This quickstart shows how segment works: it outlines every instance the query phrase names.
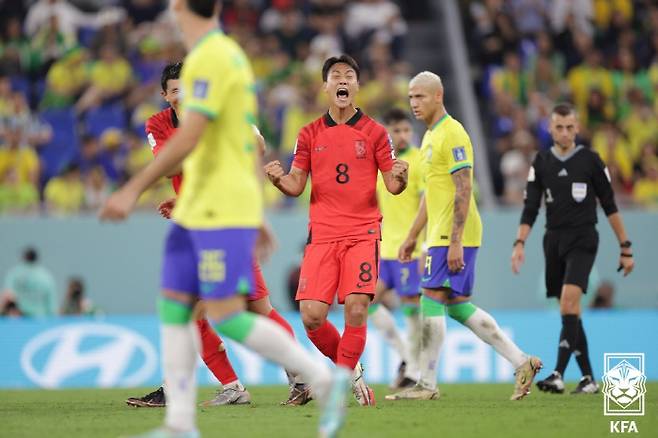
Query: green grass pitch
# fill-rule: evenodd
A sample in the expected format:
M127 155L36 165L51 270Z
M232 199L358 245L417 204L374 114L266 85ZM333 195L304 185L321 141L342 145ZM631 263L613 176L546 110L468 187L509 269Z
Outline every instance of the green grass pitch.
M484 438L499 437L595 437L610 436L610 420L635 420L641 437L658 437L658 382L647 383L645 417L604 417L602 394L582 396L543 394L534 389L529 397L520 402L507 401L513 384L441 384L441 399L436 401L390 402L383 399L388 390L382 385L374 387L378 405L373 408L361 408L351 401L346 424L340 437L398 437ZM78 390L8 390L0 391L0 437L80 437L101 438L140 433L160 425L165 410L153 408L130 408L123 403L127 397L141 395L151 388L138 389ZM318 413L314 402L302 407L279 406L279 402L287 396L287 388L283 386L255 386L250 388L253 400L251 405L198 409L198 421L202 436L211 437L285 438L314 436ZM213 388L204 387L199 390L199 401L212 397Z

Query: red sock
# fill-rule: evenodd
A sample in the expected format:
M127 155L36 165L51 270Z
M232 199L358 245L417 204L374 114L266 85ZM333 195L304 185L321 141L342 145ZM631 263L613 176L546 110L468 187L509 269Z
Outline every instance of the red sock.
M268 318L275 322L279 325L285 330L295 339L295 335L293 330L289 323L275 310L277 309L272 308L271 312L267 315Z
M221 339L206 319L199 319L197 324L200 334L202 349L201 355L203 360L215 377L219 380L222 385L226 385L238 380L238 378L230 362Z
M331 359L335 363L337 363L337 359L338 347L341 340L340 335L335 327L327 319L324 324L315 330L307 330L307 334L309 338L313 343L323 354Z
M337 361L336 360L337 365L341 365L353 370L356 366L364 350L366 342L367 324L359 327L353 327L346 324L342 337L338 346Z

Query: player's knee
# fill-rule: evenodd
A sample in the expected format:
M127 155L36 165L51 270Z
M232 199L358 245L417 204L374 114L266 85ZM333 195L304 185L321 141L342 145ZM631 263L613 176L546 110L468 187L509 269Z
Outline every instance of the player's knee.
M326 315L318 312L302 311L302 321L304 326L306 330L315 330L319 328L319 327L323 325L326 319Z
M347 324L353 326L360 326L366 323L368 314L368 305L365 303L353 303L345 306L345 319Z

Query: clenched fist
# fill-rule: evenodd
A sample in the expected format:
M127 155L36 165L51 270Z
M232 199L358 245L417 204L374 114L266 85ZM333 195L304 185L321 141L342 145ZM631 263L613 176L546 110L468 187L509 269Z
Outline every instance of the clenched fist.
M408 172L409 164L402 160L396 159L391 170L393 177L403 182L407 182L408 176Z
M264 170L266 174L272 183L276 185L283 176L285 176L285 172L281 164L277 159L268 163L264 166Z

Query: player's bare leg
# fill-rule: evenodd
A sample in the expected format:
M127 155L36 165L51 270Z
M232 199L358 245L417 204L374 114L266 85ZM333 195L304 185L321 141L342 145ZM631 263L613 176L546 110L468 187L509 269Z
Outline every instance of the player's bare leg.
M310 386L306 384L301 376L286 370L289 381L289 398L281 404L296 406L306 404L312 400L311 391ZM251 312L259 314L268 318L278 324L295 339L294 331L290 325L276 310L272 305L268 296L256 300L251 300L247 301L247 309Z
M406 372L407 364L411 361L410 357L409 346L403 339L401 334L395 322L394 317L387 307L380 302L384 294L393 292L380 279L377 284L376 298L372 304L368 307L369 320L379 331L386 341L396 352L400 358L401 362L398 375L390 387L397 390L407 381L412 381L411 375L407 376ZM412 384L416 384L414 379Z

